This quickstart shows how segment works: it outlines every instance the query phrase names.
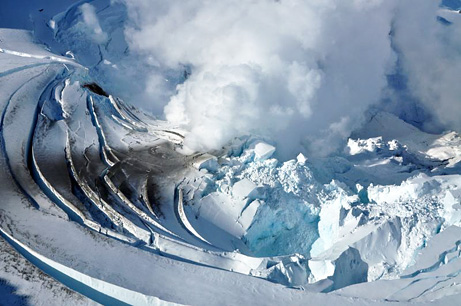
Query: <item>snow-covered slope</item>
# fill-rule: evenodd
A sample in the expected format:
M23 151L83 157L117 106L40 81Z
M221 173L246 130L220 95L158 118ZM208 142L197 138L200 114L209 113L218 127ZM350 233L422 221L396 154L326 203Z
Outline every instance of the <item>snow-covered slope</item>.
M230 300L250 303L255 297L263 304L289 299L295 304L301 304L307 298L322 301L325 296L287 288L257 278L264 278L289 284L303 283L307 279L305 259L299 255L265 258L250 257L238 251L239 247L244 248L245 244L225 226L220 231L228 240L217 246L200 237L190 223L186 224L184 220L191 211L183 206L184 191L176 186L182 178L201 180L204 174L192 166L201 157L195 156L184 156L174 151L181 139L181 132L159 121L153 120L115 99L95 94L92 86L83 87L87 80L86 71L72 61L49 53L37 45L33 45L29 34L23 31L1 30L2 50L0 57L2 72L2 154L1 165L2 195L1 234L20 253L38 267L70 288L102 303L160 304L164 301L180 303L202 304L205 300L212 304L222 304ZM197 227L209 234L219 229L208 219ZM331 301L342 300L352 302L351 299L332 296Z
M0 29L0 183L0 235L20 254L38 268L72 290L58 297L78 304L86 301L81 295L103 304L161 304L170 303L200 305L245 304L386 304L390 302L455 303L459 296L461 209L461 136L453 131L437 135L424 132L387 112L374 112L364 126L354 132L341 152L328 157L314 158L300 154L294 160L281 161L276 158L277 148L269 139L255 135L236 138L220 150L204 153L188 152L182 143L188 131L152 117L115 95L117 85L128 79L119 72L132 70L123 68L126 47L121 26L126 13L119 2L108 8L105 1L95 1L104 31L89 35L81 16L80 3L52 19L48 35L45 28L37 29L34 36L28 31ZM18 280L18 274L8 274L13 256L6 256L2 247L0 282L5 277L7 285L0 288L18 287L20 294L37 285ZM57 290L55 281L47 281L52 295ZM41 303L44 295L31 298L36 303ZM185 76L171 75L179 81Z

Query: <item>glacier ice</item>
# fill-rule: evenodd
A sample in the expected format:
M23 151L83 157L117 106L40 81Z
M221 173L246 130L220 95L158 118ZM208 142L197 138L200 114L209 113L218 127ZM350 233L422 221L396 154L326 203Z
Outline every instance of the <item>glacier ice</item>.
M461 136L455 131L428 133L387 111L374 111L367 122L352 133L340 151L330 156L311 156L304 152L289 160L280 159L278 146L266 137L255 135L240 136L218 150L202 153L188 151L183 140L188 131L154 117L131 105L130 93L137 91L141 85L126 81L145 71L146 67L131 67L125 55L129 50L122 29L127 13L122 3L116 1L106 10L104 1L93 1L94 10L75 5L53 18L49 29L36 29L36 39L27 31L0 30L0 104L2 111L1 127L0 178L5 184L0 188L4 202L0 208L0 232L20 252L56 279L100 302L108 302L98 294L105 294L118 301L143 304L168 302L199 304L205 301L215 305L238 301L265 304L289 300L296 304L304 304L306 300L321 303L355 302L368 305L369 300L454 302L459 294L461 206ZM152 80L166 95L190 76L189 66L184 71L160 71L170 81ZM104 91L91 90L93 82ZM48 46L37 44L37 37ZM83 291L78 283L88 286Z

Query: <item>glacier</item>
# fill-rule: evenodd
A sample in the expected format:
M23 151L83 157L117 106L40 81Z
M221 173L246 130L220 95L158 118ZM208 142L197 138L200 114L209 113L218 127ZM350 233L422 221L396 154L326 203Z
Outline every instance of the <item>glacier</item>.
M2 198L0 206L0 292L16 288L18 298L26 294L32 304L42 304L49 300L69 304L121 304L144 305L182 304L194 305L251 304L331 304L386 305L390 303L456 305L460 298L461 216L461 137L458 131L429 131L414 122L415 118L387 109L372 108L366 114L366 120L350 134L337 151L327 156L299 153L296 158L284 159L278 153L282 148L267 135L250 134L235 137L219 149L202 152L191 151L183 141L190 131L181 126L158 118L132 101L143 85L132 80L147 71L131 52L123 32L127 17L126 7L119 1L96 0L91 2L86 19L80 6L87 1L78 2L53 18L35 21L33 31L0 29L0 157L0 187ZM190 67L161 71L167 80L162 88L166 96L187 80ZM457 2L444 1L447 6L441 13L452 17ZM36 278L50 286L42 294L30 294L37 289ZM22 274L12 272L13 262L28 270ZM32 282L24 277L29 272Z

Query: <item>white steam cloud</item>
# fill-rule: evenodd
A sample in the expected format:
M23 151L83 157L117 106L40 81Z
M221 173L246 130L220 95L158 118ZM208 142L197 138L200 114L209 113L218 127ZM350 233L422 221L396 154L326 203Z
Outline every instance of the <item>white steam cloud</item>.
M187 78L171 92L164 110L167 120L185 126L190 132L186 138L185 145L193 150L204 151L219 148L233 137L249 133L257 133L272 137L278 144L278 152L285 158L307 148L311 153L324 154L334 150L340 139L344 139L360 121L365 109L381 100L383 89L387 86L386 77L395 67L396 57L393 46L403 54L403 68L408 75L411 90L443 119L449 120L461 127L457 118L461 87L452 81L459 78L461 35L454 35L459 32L460 23L453 23L449 31L437 20L438 2L430 0L310 0L223 0L219 1L197 0L125 0L130 20L124 34L131 50L143 55L147 65L152 66L149 89L153 102L165 97L165 74L161 72L185 69ZM396 37L392 43L391 31Z
M459 84L461 79L461 15L457 12L445 10L439 10L437 1L427 1L407 0L402 3L395 26L398 30L395 34L395 41L401 55L404 72L408 79L410 89L412 94L422 102L428 111L434 114L441 124L448 128L461 131L461 88ZM444 21L440 21L440 17L444 18Z
M82 13L84 27L88 35L97 43L101 44L106 42L108 38L106 33L102 29L99 22L96 12L95 7L88 3L84 3L79 7Z

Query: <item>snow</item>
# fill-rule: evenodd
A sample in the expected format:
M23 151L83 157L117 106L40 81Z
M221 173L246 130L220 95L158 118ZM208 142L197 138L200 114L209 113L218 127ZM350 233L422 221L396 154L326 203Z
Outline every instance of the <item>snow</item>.
M252 196L252 194L257 192L256 190L257 186L251 181L245 178L241 180L240 180L233 185L232 190L233 196L237 198L238 199L242 200L246 199L251 200Z
M289 160L278 160L279 148L266 137L251 135L236 138L219 150L191 153L184 140L188 133L177 126L150 116L113 93L110 78L103 78L103 74L112 74L123 61L125 46L119 29L125 13L120 3L104 9L105 0L83 5L75 5L53 19L53 35L40 37L49 47L38 43L29 31L0 29L0 108L1 112L0 191L2 198L0 209L0 232L5 241L0 240L0 292L13 302L24 299L40 305L51 299L64 304L100 303L221 305L226 304L349 304L360 305L417 302L443 305L455 303L460 296L461 244L461 136L455 131L430 134L385 111L375 112L365 124L355 130L337 153L325 157L311 156L304 152ZM99 82L99 78L106 80L100 84L109 94L102 96L84 84ZM48 289L32 295L38 288L37 281ZM115 25L100 19L101 14L114 21ZM15 261L20 269L12 272Z
M41 271L22 256L2 238L0 236L0 293L2 304L9 305L25 305L30 304L41 305L46 303L46 301L53 301L60 304L79 305L96 305L96 303L90 299L71 290Z
M219 166L216 157L209 154L204 154L199 156L198 156L193 163L193 166L198 170L204 169L210 172L215 172Z
M257 160L264 160L270 158L274 153L276 149L275 147L270 145L263 142L259 142L254 146L254 150L256 157Z
M252 223L260 206L261 206L261 202L258 200L253 200L255 201L251 201L248 205L243 211L238 219L238 221L242 226L245 231L249 231L248 230Z
M66 9L70 5L78 1L76 0L46 0L24 1L19 3L14 0L3 0L0 12L0 28L5 28L26 29L31 30L32 28L31 19L36 22L43 20L46 20Z
M303 164L307 161L307 158L301 153L299 153L297 157L297 159L298 163Z

